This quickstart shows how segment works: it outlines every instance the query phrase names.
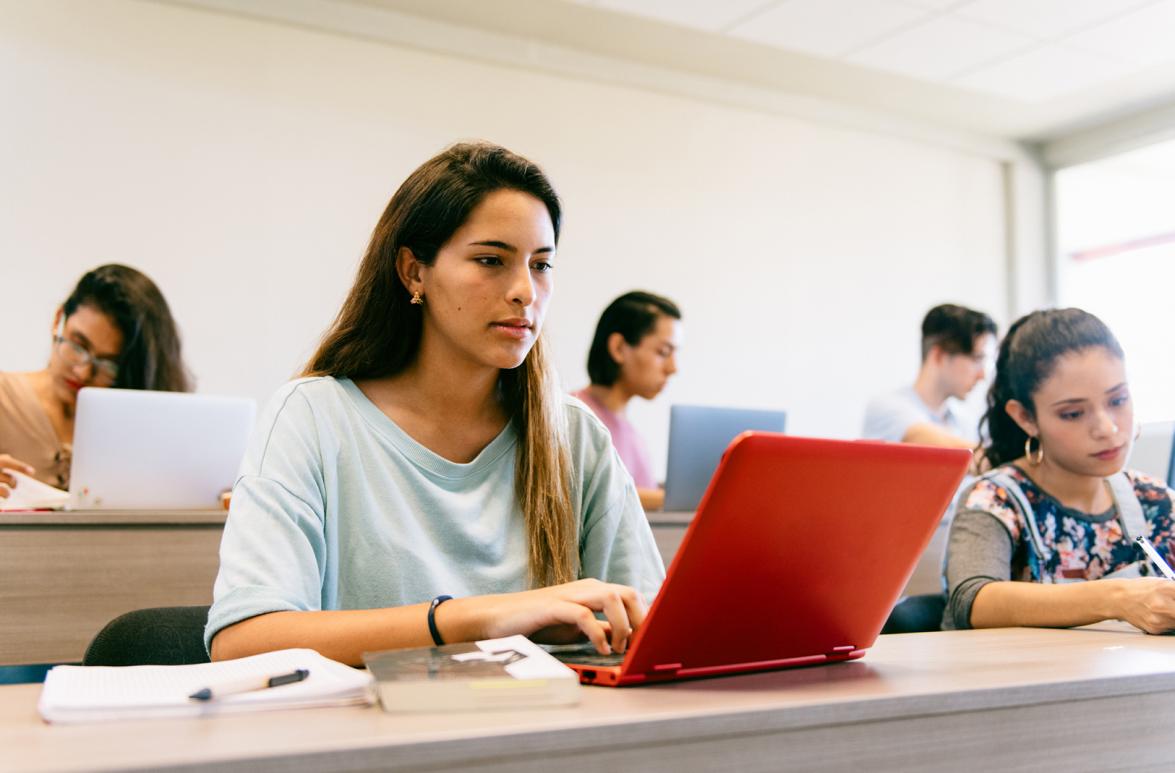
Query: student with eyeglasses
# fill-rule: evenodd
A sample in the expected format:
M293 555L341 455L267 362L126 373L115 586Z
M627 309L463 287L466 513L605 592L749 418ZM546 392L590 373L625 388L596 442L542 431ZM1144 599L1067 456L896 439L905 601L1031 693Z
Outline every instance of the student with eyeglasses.
M191 381L182 361L180 337L166 301L156 285L145 274L126 266L108 263L85 274L53 317L50 357L45 369L32 372L0 372L0 498L6 498L16 481L10 471L19 471L58 488L68 488L77 391L84 387L110 387L167 391L189 391Z

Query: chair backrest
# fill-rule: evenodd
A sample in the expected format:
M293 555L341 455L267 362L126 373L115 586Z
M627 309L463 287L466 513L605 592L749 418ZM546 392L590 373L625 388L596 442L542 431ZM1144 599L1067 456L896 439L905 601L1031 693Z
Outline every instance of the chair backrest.
M1173 482L1172 476L1175 465L1175 421L1166 421L1142 424L1140 433L1134 444L1128 467L1139 471L1156 478L1171 486Z
M911 596L904 598L895 606L882 630L882 634L928 632L941 630L941 623L946 605L946 598L943 593Z
M180 665L210 662L202 638L210 606L184 606L142 609L126 613L109 622L95 637L89 645L83 657L83 666L164 665Z

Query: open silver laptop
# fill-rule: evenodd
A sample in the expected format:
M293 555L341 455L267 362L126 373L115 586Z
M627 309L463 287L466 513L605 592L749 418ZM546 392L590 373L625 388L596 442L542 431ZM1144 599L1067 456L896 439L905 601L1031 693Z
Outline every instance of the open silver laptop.
M672 405L671 410L664 510L670 512L686 512L695 510L721 459L723 453L735 437L747 430L783 433L786 425L786 412L781 411L708 406Z
M68 509L206 509L218 507L220 494L233 486L254 421L256 406L252 399L167 392L98 388L85 388L79 392L75 423Z

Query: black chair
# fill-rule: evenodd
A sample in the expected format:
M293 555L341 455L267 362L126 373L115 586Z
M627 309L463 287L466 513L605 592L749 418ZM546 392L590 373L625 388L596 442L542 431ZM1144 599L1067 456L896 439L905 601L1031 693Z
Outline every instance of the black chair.
M83 666L164 665L180 665L210 662L203 642L203 633L210 606L183 606L142 609L123 614L107 624L90 643L83 657Z
M894 607L881 632L882 634L939 631L946 604L946 596L942 593L911 596L904 598Z

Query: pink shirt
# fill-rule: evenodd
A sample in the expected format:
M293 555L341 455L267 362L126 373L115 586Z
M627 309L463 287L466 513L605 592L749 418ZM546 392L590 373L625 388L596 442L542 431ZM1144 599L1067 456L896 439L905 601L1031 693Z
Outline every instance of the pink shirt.
M658 487L651 470L647 452L639 435L631 423L623 416L610 411L592 396L586 388L572 394L583 401L604 424L610 432L613 445L625 466L633 478L638 488L651 489Z

